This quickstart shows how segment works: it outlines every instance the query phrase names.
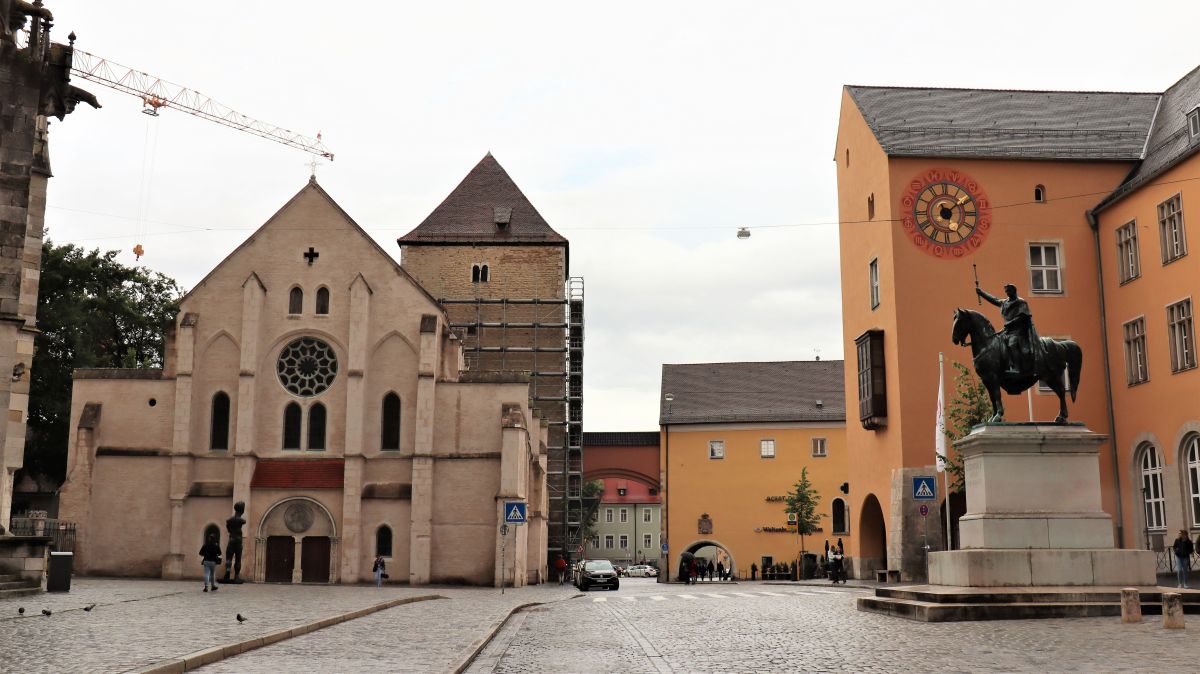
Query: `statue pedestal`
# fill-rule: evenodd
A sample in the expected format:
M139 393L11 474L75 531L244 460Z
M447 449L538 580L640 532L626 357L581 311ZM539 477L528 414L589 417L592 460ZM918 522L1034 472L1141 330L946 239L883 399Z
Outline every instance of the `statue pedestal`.
M960 520L961 550L929 554L929 580L931 584L971 587L1052 586L1144 586L1156 583L1154 558L1152 551L1115 549L1111 517L1101 509L1101 488L1098 449L1106 438L1079 425L1002 424L978 427L955 445L964 460L967 490L967 512Z

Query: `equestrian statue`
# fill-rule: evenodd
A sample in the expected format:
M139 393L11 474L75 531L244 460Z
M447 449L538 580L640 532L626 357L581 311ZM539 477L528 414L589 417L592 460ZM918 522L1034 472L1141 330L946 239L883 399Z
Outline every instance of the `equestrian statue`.
M1054 423L1067 423L1066 391L1070 392L1072 403L1076 398L1082 361L1082 349L1073 341L1038 337L1028 303L1018 295L1014 284L1005 284L1005 299L998 298L982 290L976 279L976 292L979 298L999 307L1004 321L1004 328L998 332L982 313L962 308L955 309L952 331L953 344L972 347L974 369L988 393L994 413L989 422L1003 422L1004 412L1001 390L1016 395L1041 382L1055 392L1060 401L1060 412Z

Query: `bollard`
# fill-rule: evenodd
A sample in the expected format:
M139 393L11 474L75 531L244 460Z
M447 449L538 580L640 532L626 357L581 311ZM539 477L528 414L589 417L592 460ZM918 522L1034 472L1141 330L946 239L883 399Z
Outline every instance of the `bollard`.
M1184 615L1181 595L1178 593L1163 593L1162 597L1163 627L1169 629L1185 629Z
M1121 590L1121 614L1123 623L1140 623L1142 620L1142 614L1140 600L1140 591L1136 588L1125 588Z

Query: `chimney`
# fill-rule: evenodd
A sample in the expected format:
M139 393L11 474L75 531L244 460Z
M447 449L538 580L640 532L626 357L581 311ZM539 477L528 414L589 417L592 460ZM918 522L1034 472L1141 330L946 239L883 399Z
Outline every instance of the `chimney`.
M505 229L510 224L512 211L511 207L498 206L494 208L494 224L500 229Z

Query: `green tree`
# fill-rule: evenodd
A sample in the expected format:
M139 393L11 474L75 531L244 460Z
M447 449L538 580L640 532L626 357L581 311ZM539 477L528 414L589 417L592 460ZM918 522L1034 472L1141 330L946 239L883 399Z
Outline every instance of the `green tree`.
M953 362L952 367L956 370L952 394L947 404L942 431L947 435L948 446L970 433L971 429L989 419L992 414L991 404L986 389L978 378L963 363ZM956 492L965 492L965 476L963 462L957 451L951 448L943 458L951 478L951 488Z
M600 502L604 493L604 482L601 478L584 483L582 487L582 494L584 513L582 524L582 538L581 543L585 543L590 538L595 535Z
M38 333L32 365L29 415L23 472L42 482L60 484L65 477L73 370L77 368L161 368L164 355L164 333L175 318L182 291L173 279L143 267L127 267L116 260L117 251L86 250L71 244L59 246L48 240L43 245L37 316Z
M812 486L807 474L807 468L803 468L800 479L793 486L792 490L785 496L785 505L784 509L786 514L795 516L797 531L801 539L801 554L805 551L804 537L814 533L825 515L817 511L821 499L819 493Z

